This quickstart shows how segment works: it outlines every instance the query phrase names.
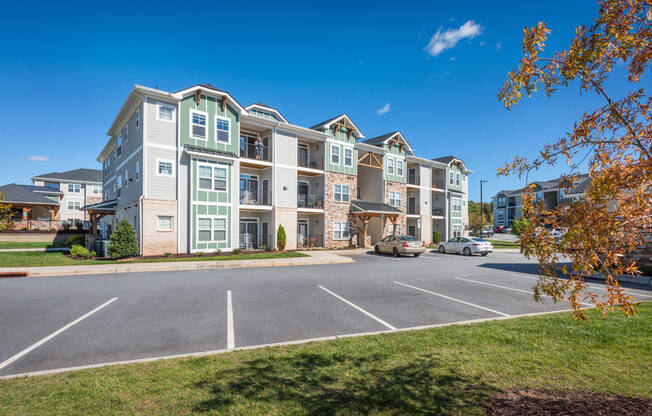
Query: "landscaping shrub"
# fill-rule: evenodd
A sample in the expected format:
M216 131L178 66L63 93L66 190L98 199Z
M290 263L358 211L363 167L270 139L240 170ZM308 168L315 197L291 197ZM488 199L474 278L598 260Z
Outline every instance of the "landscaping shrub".
M283 226L279 224L277 235L277 242L279 250L284 250L286 245L286 233Z
M237 248L235 249L234 249L232 253L235 254L239 254L241 251L241 249Z
M198 257L202 257L204 254L204 252L200 251L199 251L195 253L195 256Z
M92 257L95 257L96 253L94 251L90 251L83 246L75 244L70 247L70 254L74 257L79 257L83 258L88 259Z
M433 244L438 244L440 241L438 231L433 231Z
M65 244L67 247L71 247L74 245L84 246L85 244L85 237L86 236L77 234L72 236L67 239Z
M115 228L110 237L110 243L108 249L111 256L115 258L119 258L132 257L137 255L139 249L135 231L133 227L126 219L122 219Z

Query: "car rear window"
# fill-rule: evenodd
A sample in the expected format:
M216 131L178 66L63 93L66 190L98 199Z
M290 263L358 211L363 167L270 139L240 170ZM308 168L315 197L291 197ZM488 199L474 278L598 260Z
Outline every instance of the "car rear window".
M479 242L484 242L487 241L481 238L470 238L473 240Z
M410 236L399 236L399 239L403 241L417 241L414 237Z

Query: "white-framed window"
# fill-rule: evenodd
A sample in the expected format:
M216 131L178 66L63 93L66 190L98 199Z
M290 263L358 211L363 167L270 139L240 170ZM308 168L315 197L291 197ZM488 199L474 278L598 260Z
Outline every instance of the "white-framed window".
M126 168L124 174L125 188L127 188L129 183L128 171Z
M333 184L333 197L335 202L350 202L350 186L342 184Z
M461 212L462 208L461 199L459 198L452 198L452 208L453 212Z
M454 184L454 176L453 172L449 172L449 184L452 185Z
M394 207L401 207L401 192L399 191L390 191L389 194L389 204Z
M200 242L219 242L226 241L226 218L214 217L199 217L197 221L197 240Z
M403 175L403 161L401 160L397 160L397 175L402 177Z
M340 147L339 145L331 144L331 164L334 165L340 165Z
M169 104L157 103L157 120L163 121L174 122L174 115L175 107Z
M220 143L224 143L229 144L230 142L230 119L225 117L215 115L215 129L216 127L215 135L216 141Z
M456 173L456 186L459 186L460 184L460 174L458 173Z
M81 206L81 202L79 201L68 201L67 206L67 207L69 211L80 210Z
M111 159L110 157L106 159L107 173L107 175L110 171Z
M92 193L98 195L102 194L102 185L98 184L92 184Z
M121 176L117 176L116 179L116 185L115 183L116 189L116 198L120 198L121 196L122 181L122 177Z
M353 165L353 149L348 147L344 147L344 166L347 167L352 167Z
M345 240L349 238L349 223L345 221L334 221L333 224L333 240Z
M136 111L136 117L135 122L137 130L140 126L140 109L139 107Z
M117 139L116 156L116 157L120 157L122 153L122 140L123 142L122 134L120 134Z
M140 162L138 161L136 162L135 175L135 180L138 181L139 181L140 173Z
M172 231L173 229L173 217L171 216L157 216L157 230L160 231Z
M224 167L199 164L198 169L198 189L204 190L227 191L227 169Z
M128 140L128 124L126 124L123 133L123 137L125 144Z
M394 158L389 158L388 156L387 161L387 173L390 175L394 175Z
M72 183L68 184L68 192L71 193L80 193L81 191L81 184L75 184Z
M172 160L157 159L156 164L157 162L157 175L160 176L173 176L174 174L174 164Z
M191 138L202 140L207 140L206 134L207 120L206 113L195 110L190 110L190 131L189 133Z

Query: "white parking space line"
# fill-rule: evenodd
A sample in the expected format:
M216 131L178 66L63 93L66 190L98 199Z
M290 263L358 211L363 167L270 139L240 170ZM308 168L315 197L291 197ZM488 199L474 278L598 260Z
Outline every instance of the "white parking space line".
M524 290L495 284L463 278L456 278L456 280L459 280L478 284L490 286L503 289L508 290L519 292L527 294L534 295L533 291ZM592 307L593 305L587 303L581 302L579 303L586 306ZM551 296L545 295L541 295L545 297L551 298Z
M233 313L232 298L232 294L231 290L227 290L227 349L232 349L235 347L234 336L234 322Z
M647 297L652 298L652 295L649 295L641 293L631 291L630 289L625 287L626 292L631 295ZM600 286L589 284L585 285L589 288L605 291L607 289L601 286ZM538 279L538 277L528 276L518 275L514 274L510 274L510 276L526 278L531 279Z
M487 311L501 315L507 317L511 316L510 315L491 309L478 305L454 298L441 294L424 289L396 281L393 282L396 284L401 285L407 287L427 293L450 300L464 304Z
M0 364L0 369L4 368L50 340L73 326L95 313L113 302L119 298L115 297L101 305L75 320L71 322L34 344L22 351L16 354L10 358Z
M364 314L368 316L390 329L395 330L396 328L383 320L377 317L356 305L340 296L331 291L323 286L319 285L318 287L328 293L342 301L350 306L351 306Z

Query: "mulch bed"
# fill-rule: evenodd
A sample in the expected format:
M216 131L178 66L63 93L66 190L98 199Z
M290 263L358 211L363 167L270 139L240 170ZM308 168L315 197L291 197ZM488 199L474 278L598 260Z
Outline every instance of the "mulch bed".
M636 398L581 391L556 391L533 389L525 390L511 390L497 394L487 406L487 415L492 416L555 416L559 415L580 416L588 415L595 416L617 415L622 416L627 415L648 416L652 415L652 398Z

